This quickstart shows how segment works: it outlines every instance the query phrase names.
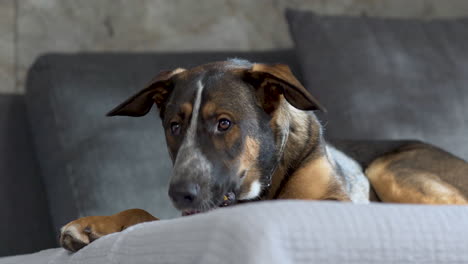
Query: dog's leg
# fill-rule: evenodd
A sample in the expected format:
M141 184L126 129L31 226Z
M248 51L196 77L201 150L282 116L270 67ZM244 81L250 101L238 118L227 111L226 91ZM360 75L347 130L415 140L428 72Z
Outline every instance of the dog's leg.
M421 144L408 145L403 147L390 154L385 155L372 162L366 170L366 174L380 199L384 202L405 203L440 204L468 204L467 196L468 192L468 163L446 152L426 144Z
M111 233L119 232L129 227L140 223L158 220L160 220L142 209L130 209L110 216L92 216L80 218L67 224L61 228L60 237L60 242L61 246L73 252L77 251L98 238Z

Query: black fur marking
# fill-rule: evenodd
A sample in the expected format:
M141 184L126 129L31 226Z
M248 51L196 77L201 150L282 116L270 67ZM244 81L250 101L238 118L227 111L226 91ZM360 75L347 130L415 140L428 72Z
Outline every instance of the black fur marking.
M290 128L290 132L294 134L297 132L297 129L295 125L293 124L291 124Z
M286 173L281 181L280 185L279 186L273 196L273 199L278 199L278 198L280 194L282 189L284 189L284 188L286 184L289 180L291 176L294 172L297 169L295 168L289 167Z
M313 117L310 113L307 120L309 128L308 131L308 135L307 144L305 144L305 148L303 153L305 153L302 158L302 159L298 160L297 164L294 165L299 166L302 164L304 164L313 159L317 158L317 155L313 155L317 150L318 147L324 144L321 139L319 133L321 132L317 131L313 130L314 115ZM317 133L317 139L311 139L314 137L314 133ZM320 124L316 127L319 128ZM318 122L318 119L314 121ZM310 144L315 143L312 145ZM308 150L306 149L309 148Z
M259 121L259 126L260 134L257 136L260 143L260 148L258 160L258 165L260 166L261 174L261 179L260 179L262 186L270 186L271 182L271 173L273 169L276 164L275 163L278 158L278 153L276 153L276 145L272 142L274 142L274 134L269 124L271 117L264 112L260 107L257 111L258 111Z

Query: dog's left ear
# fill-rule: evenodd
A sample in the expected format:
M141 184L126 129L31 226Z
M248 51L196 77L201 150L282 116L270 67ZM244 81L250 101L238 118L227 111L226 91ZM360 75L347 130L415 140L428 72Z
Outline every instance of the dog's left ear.
M161 117L163 116L166 102L174 86L173 77L178 74L186 70L178 67L177 69L170 71L164 71L159 73L145 88L129 98L109 112L106 116L128 116L137 117L146 115L155 103L158 107Z
M282 94L288 102L296 108L302 110L317 110L326 111L324 107L311 95L295 77L288 66L283 64L261 64L255 63L246 73L244 77L245 81L250 83L257 88L257 93L259 92L263 93L264 100L270 100L264 98L274 98L276 94Z

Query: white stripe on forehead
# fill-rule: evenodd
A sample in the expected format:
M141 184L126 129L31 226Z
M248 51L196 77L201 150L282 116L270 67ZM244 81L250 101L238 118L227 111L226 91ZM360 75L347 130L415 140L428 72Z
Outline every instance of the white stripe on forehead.
M188 142L186 143L192 144L194 143L197 127L197 122L200 110L202 93L204 88L204 87L200 80L197 83L197 91L194 103L193 104L192 117L190 121L188 130L187 131L187 138Z
M188 151L193 152L195 149L195 140L197 128L198 120L201 104L202 98L202 94L204 87L200 79L196 84L197 86L196 96L193 105L192 116L189 124L189 128L187 129L186 136L180 148L179 153L176 158L175 166L184 166L188 164L192 161L195 156L192 156L192 158L187 158L186 160L182 161L179 160L180 152ZM178 163L183 162L183 165Z

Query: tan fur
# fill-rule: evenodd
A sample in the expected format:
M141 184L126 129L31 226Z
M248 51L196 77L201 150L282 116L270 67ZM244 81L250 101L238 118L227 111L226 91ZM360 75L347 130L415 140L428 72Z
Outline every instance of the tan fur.
M202 110L202 115L205 120L209 119L211 117L215 114L217 108L215 103L213 102L206 102L203 107Z
M437 173L437 171L432 171L430 165L424 166L426 169L418 169L418 164L425 163L425 157L429 157L424 152L430 148L424 148L410 151L403 151L381 157L372 162L366 170L366 174L378 196L383 202L406 203L439 204L468 204L466 197L460 191L447 181L443 179L444 175ZM448 170L444 173L449 174L454 171ZM423 155L418 158L413 154L418 154ZM407 166L408 162L413 161L412 165ZM436 148L429 151L437 152ZM438 162L431 159L431 163Z
M189 118L191 115L193 110L193 106L190 102L186 102L181 105L181 111L184 113L185 117L185 118Z
M142 209L129 209L110 216L92 216L80 218L69 223L63 227L62 226L60 237L60 244L64 247L72 251L76 251L85 245L88 244L96 239L105 235L121 231L129 227L139 223L158 220L160 220ZM77 241L80 247L76 247Z
M304 167L297 170L290 178L283 189L281 191L279 197L281 199L310 199L314 200L327 199L326 195L328 194L329 187L333 181L333 169L328 160L324 157L320 157L308 163Z
M259 155L260 149L259 143L254 138L247 136L243 149L244 148L243 152L239 158L239 166L238 175L241 176L242 171L247 171L247 172L241 186L240 191L240 196L246 195L250 191L250 187L253 182L260 179L260 172L258 167L256 161Z

